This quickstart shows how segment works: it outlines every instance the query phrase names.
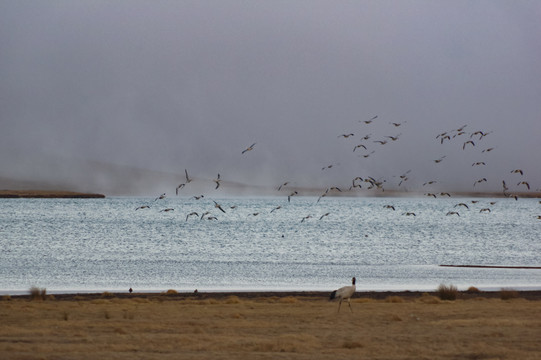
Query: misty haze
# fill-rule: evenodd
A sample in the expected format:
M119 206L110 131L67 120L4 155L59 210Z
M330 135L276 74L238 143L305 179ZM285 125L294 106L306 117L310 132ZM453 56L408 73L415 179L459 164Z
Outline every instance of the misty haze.
M541 47L539 42L541 6L538 2L468 1L438 2L212 1L58 1L36 2L1 1L0 14L0 189L59 189L99 192L109 195L173 195L188 171L193 181L178 190L182 194L272 193L282 184L316 195L332 187L369 194L392 190L424 194L438 191L501 192L505 181L508 194L541 191L541 168L539 164L541 121ZM221 176L219 189L213 180Z

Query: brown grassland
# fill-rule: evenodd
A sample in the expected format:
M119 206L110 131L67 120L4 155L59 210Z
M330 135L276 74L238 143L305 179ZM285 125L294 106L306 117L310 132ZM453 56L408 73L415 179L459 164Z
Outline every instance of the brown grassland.
M345 302L337 314L337 303L327 301L325 296L299 296L283 294L278 296L214 295L134 294L128 296L105 293L100 296L75 295L70 297L48 296L47 300L32 300L28 297L4 297L0 303L0 359L286 359L541 359L541 300L520 298L517 292L507 300L497 297L461 297L454 301L445 301L433 295L403 296L388 296L384 298L358 297L352 299L352 313Z

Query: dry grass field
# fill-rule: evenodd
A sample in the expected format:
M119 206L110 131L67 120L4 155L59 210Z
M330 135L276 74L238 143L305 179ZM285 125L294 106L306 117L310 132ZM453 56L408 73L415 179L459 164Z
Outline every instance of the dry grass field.
M111 293L101 297L74 296L69 299L30 300L26 298L4 298L0 303L0 359L311 359L541 359L541 301L516 298L509 300L478 297L466 300L444 301L432 295L413 297L390 296L384 299L356 298L352 300L353 314L345 303L337 314L337 303L329 302L323 297L269 296L265 297L224 296L215 298L173 297L159 294L118 298Z

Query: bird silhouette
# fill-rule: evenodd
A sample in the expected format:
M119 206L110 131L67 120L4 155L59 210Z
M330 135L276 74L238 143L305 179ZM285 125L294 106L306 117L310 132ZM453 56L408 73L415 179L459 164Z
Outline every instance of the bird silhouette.
M166 197L166 193L164 193L162 194L155 199L154 201L161 200L165 198Z
M217 175L217 178L213 180L216 184L215 190L216 189L218 189L220 185L221 181L219 172Z
M290 202L291 197L296 195L299 193L296 191L291 192L288 196L288 202Z
M215 208L217 208L224 213L226 213L224 209L222 208L220 204L213 200L214 204L215 204Z
M253 143L253 144L249 146L249 147L242 151L242 155L243 154L249 151L253 150L253 149L256 144L257 143Z
M185 171L186 183L190 183L192 180L189 176L186 168Z
M328 212L322 215L320 215L322 216L318 219L321 220L325 217L330 215L330 213Z
M186 221L188 221L188 219L190 216L194 216L194 215L198 217L199 217L199 214L196 212L193 212L189 213L186 217Z

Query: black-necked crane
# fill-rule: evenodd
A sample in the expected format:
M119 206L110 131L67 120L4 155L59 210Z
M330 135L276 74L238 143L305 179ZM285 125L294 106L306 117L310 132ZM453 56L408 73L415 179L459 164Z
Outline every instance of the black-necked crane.
M343 300L347 300L351 312L352 312L351 303L350 305L350 300L354 293L355 293L356 289L355 282L356 284L356 279L354 276L352 279L352 285L350 286L345 286L333 291L330 295L329 301L335 300L339 300L339 302L338 313L340 310L341 304Z

